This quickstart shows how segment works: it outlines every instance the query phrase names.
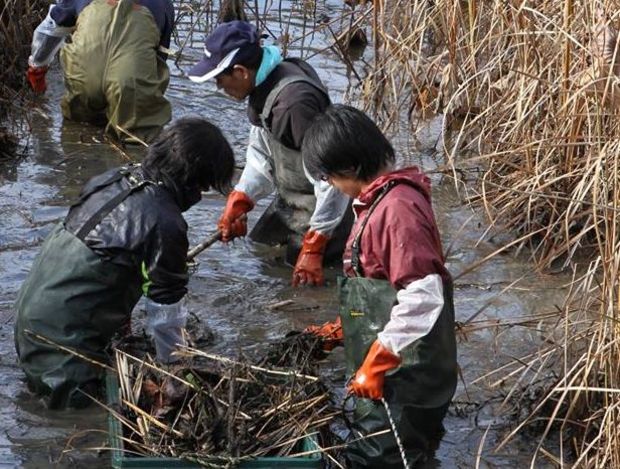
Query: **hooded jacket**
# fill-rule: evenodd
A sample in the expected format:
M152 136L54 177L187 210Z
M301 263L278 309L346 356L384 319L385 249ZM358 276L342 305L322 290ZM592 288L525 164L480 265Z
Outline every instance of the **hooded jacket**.
M361 237L359 258L362 275L367 278L388 280L397 291L397 303L392 309L390 319L378 337L381 343L396 353L430 332L442 311L444 304L444 287L451 283L451 278L445 266L440 237L431 205L430 180L415 167L410 167L388 173L374 180L358 197L353 203L356 219L343 256L343 268L347 276L356 276L351 261L351 246L362 225L369 208L388 183L396 184L376 206L365 227Z

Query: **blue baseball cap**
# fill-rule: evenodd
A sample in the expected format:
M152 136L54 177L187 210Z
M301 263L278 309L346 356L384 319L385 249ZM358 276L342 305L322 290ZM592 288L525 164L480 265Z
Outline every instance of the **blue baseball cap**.
M191 68L188 74L190 79L195 82L201 83L213 78L235 63L234 61L240 51L249 45L259 44L259 36L256 27L250 23L243 21L230 21L222 24L215 28L205 41L204 54L203 59Z

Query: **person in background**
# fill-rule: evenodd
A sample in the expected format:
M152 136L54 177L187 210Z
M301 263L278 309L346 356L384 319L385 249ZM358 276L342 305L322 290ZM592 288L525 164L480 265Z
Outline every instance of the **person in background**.
M352 429L355 440L347 446L346 453L350 468L402 468L403 463L394 435L390 433L363 439L356 438L391 428L382 398L390 409L410 468L424 460L439 441L443 431L442 422L456 388L457 372L452 280L445 266L439 232L433 214L429 179L415 167L393 170L395 155L392 146L374 123L362 112L349 106L335 105L317 118L306 134L302 147L305 165L314 177L324 179L352 198L356 219L348 241L343 260L345 276L339 283L340 312L338 321L306 329L325 338L328 349L344 344L348 370L353 377L349 391L357 396Z
M70 353L67 348L99 362L107 361L104 351L113 335L129 324L132 311L142 295L145 299L147 330L153 337L158 360L163 363L174 362L174 346L184 341L182 331L187 315L182 301L187 291L187 226L182 213L201 200L201 192L214 188L222 192L229 187L234 171L234 155L227 141L218 128L203 119L188 117L172 123L150 147L142 164L112 169L90 180L84 187L77 203L72 205L64 221L58 224L45 241L19 293L16 305L15 343L20 365L24 369L30 390L46 397L48 408L82 407L90 402L81 391L95 394L104 370Z
M171 0L60 0L50 6L47 16L34 32L27 78L35 93L43 93L46 89L46 73L57 52L61 49L60 57L62 65L66 90L61 106L64 117L71 120L105 126L106 133L124 141L135 143L135 137L146 142L152 141L171 118L171 107L164 94L169 82L169 71L165 62L166 54L157 51L169 48L174 19L174 8ZM64 42L70 36L70 42Z
M247 234L247 213L252 210L258 200L276 191L276 197L250 234L252 240L274 245L288 243L288 261L295 264L292 281L293 285L320 285L324 283L323 260L329 257L340 257L352 220L344 218L349 202L349 198L325 182L312 179L304 169L300 150L306 130L314 118L326 109L330 102L328 92L311 66L299 59L283 59L279 49L274 46L261 47L259 35L255 27L245 21L232 21L219 26L206 38L204 58L189 71L190 79L199 83L215 78L218 88L237 100L248 100L247 112L251 127L245 167L238 183L228 197L226 205L218 224L224 243Z

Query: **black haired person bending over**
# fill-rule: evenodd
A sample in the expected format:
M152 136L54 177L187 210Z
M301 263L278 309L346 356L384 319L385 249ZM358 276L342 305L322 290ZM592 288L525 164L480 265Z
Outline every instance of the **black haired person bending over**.
M113 335L129 323L132 310L142 295L146 297L147 329L154 339L158 360L165 363L174 361L173 349L184 340L181 333L187 316L182 301L187 291L188 276L186 262L188 245L187 226L182 213L201 200L201 192L214 188L222 192L229 187L234 168L233 152L220 130L208 121L197 118L183 118L170 125L150 147L143 164L113 169L93 178L84 186L79 199L71 208L65 220L57 225L45 241L18 295L15 339L20 365L24 369L30 390L46 397L49 408L81 407L89 403L82 392L96 393L101 377L101 369L45 341L49 341L98 361L105 361L104 349Z

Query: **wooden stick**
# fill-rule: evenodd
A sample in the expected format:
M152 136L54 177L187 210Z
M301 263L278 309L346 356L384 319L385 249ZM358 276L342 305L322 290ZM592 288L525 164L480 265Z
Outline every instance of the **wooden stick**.
M148 149L149 145L147 143L138 137L134 135L125 129L118 125L115 125L116 129L125 134L139 143Z
M189 356L196 355L229 364L246 366L251 369L269 374L272 374L280 376L293 376L306 379L312 381L317 381L320 379L314 376L306 375L293 371L281 371L269 369L252 365L247 365L231 359L213 354L211 354L186 346L180 348L179 354L184 353Z
M219 240L221 240L221 231L218 231L208 238L204 240L200 243L188 251L187 258L188 261L192 261L197 255L215 243Z
M128 401L123 398L122 403L124 404L134 411L139 414L153 424L166 432L170 432L174 434L179 437L184 437L183 433L177 430L170 428L156 419L139 407Z

